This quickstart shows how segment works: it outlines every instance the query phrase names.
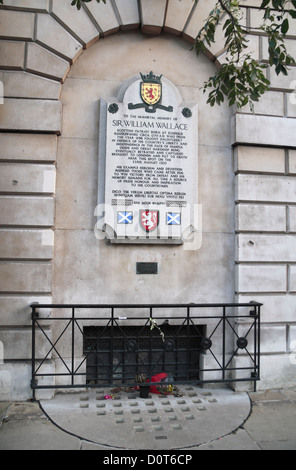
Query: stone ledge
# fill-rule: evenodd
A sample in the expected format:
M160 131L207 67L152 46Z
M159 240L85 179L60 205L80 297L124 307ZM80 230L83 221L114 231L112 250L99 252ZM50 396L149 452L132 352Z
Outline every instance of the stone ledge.
M24 164L11 162L11 163L0 163L1 173L0 177L1 193L44 193L53 194L55 191L55 179L56 169L54 165L32 164L28 163Z
M285 174L285 150L280 148L257 147L253 146L240 146L242 145L236 147L234 151L235 163L235 172L243 171L247 172L251 172L278 173Z
M50 162L54 163L56 161L57 145L57 135L27 134L5 133L0 133L0 160L5 160L35 162Z
M10 98L43 99L58 100L59 98L61 86L59 82L25 72L10 71L8 72L2 71L4 72L0 72L0 79L3 83L5 94L5 99Z
M282 323L295 322L295 295L285 294L287 293L279 294L267 293L260 294L240 294L236 296L235 301L244 303L247 302L256 301L263 304L261 308L261 321L265 323L274 323L272 324ZM246 310L246 314L248 314L249 310L250 309Z
M232 119L231 125L232 127L232 137L231 141L232 145L245 144L286 147L296 147L296 135L295 130L296 120L292 118L287 118L241 114L236 114Z
M11 293L45 293L47 294L51 292L51 283L52 267L50 262L12 262L7 261L3 262L0 262L0 273L1 279L0 292L8 294Z
M62 104L58 101L47 100L17 99L8 98L3 105L0 106L0 130L25 131L45 132L59 134L61 130L61 124Z
M20 229L0 229L0 259L33 259L48 260L53 258L54 238L54 233L52 229Z
M241 234L236 236L236 261L241 262L296 262L296 255L295 251L296 241L296 236L287 234L280 235L268 234L270 235L262 234Z
M287 338L286 325L275 325L265 324L261 323L260 332L260 354L277 353L286 353L287 349ZM236 325L236 332L239 337L246 337L248 341L247 350L252 353L254 352L254 341L253 330L251 330L249 335L248 333L250 329L250 323ZM243 348L236 353L240 356L244 356L246 352Z
M287 266L283 265L247 264L236 265L236 293L278 293L286 293L287 287Z
M238 174L235 178L235 202L262 202L291 203L295 204L296 184L296 178L292 176L249 174Z
M50 296L19 295L19 296L0 295L0 305L1 317L2 323L8 326L32 326L32 315L31 317L32 310L30 306L31 303L35 302L47 304L52 304L52 297ZM50 316L50 309L38 309L39 315L44 318ZM49 319L48 323L52 322ZM45 320L41 323L44 324Z
M257 204L240 204L236 205L236 232L281 232L285 233L287 228L286 213L286 205L273 205Z
M54 217L55 201L53 197L44 197L40 196L36 197L28 196L0 196L0 224L3 226L26 227L52 227L54 224Z

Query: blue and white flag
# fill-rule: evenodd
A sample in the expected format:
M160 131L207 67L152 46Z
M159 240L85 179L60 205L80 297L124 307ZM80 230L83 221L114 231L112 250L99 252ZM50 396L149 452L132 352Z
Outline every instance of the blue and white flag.
M119 211L121 212L117 212L117 223L120 224L132 224L133 222L133 212L129 211Z
M167 219L166 221L167 225L180 225L181 223L181 213L173 213L171 212L166 214L167 215Z

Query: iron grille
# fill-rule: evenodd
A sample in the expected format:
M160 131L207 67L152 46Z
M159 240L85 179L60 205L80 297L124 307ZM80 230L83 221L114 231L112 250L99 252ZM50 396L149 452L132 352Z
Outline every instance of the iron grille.
M135 385L133 381L134 372L144 372L151 378L154 372L164 371L175 381L203 383L252 381L256 390L256 383L260 378L260 311L261 303L251 302L250 303L208 304L159 304L150 305L140 304L119 305L101 304L97 305L75 304L31 304L32 312L32 368L31 385L34 400L36 389L61 389L105 386L120 382ZM158 323L164 336L164 342L158 329L150 329L152 320ZM42 309L50 309L51 313L44 314ZM172 325L167 324L168 318Z
M131 383L136 374L143 373L150 377L160 372L165 371L173 381L199 380L199 359L201 342L204 335L204 327L199 325L169 325L166 321L160 326L164 336L164 340L156 329L151 330L148 326L128 326L102 327L90 326L84 327L84 352L87 356L86 365L86 382L91 384L106 383Z

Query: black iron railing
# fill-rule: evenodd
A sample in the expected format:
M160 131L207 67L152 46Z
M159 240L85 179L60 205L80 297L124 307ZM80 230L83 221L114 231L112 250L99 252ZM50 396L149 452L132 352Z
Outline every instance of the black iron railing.
M32 375L31 384L34 399L36 389L58 389L96 387L124 384L128 386L135 385L134 374L145 373L150 380L154 374L166 372L172 382L195 383L233 382L252 381L256 390L256 383L260 377L260 303L199 304L109 305L62 304L32 304Z

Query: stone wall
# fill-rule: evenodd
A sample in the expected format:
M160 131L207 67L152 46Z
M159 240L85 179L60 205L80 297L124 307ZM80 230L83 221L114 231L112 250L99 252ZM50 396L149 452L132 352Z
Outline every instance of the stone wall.
M296 258L295 251L296 225L296 163L295 110L291 82L296 79L296 68L292 67L288 77L277 77L272 70L266 69L272 88L256 106L254 116L246 109L237 114L226 106L210 110L200 89L203 82L225 58L221 28L216 42L205 57L195 58L190 46L215 0L200 0L196 6L191 0L115 0L104 5L91 2L78 13L66 0L5 0L5 6L0 7L0 79L4 86L4 104L0 104L0 340L3 344L4 364L0 364L1 399L22 399L30 396L30 302L91 302L142 301L144 292L154 290L157 301L205 302L262 300L262 373L261 388L295 384L295 367L290 360L296 335ZM107 95L116 96L123 81L138 73L152 70L163 74L177 86L184 99L196 99L199 105L199 200L203 207L203 247L194 254L170 247L150 248L108 247L93 236L97 179L98 99ZM256 57L267 61L267 40L255 30L259 22L258 1L245 1L245 23L249 28L249 48ZM133 270L136 261L157 260L162 268L158 280L136 277ZM292 25L287 41L290 53L296 55L296 26ZM242 354L236 360L246 361Z

